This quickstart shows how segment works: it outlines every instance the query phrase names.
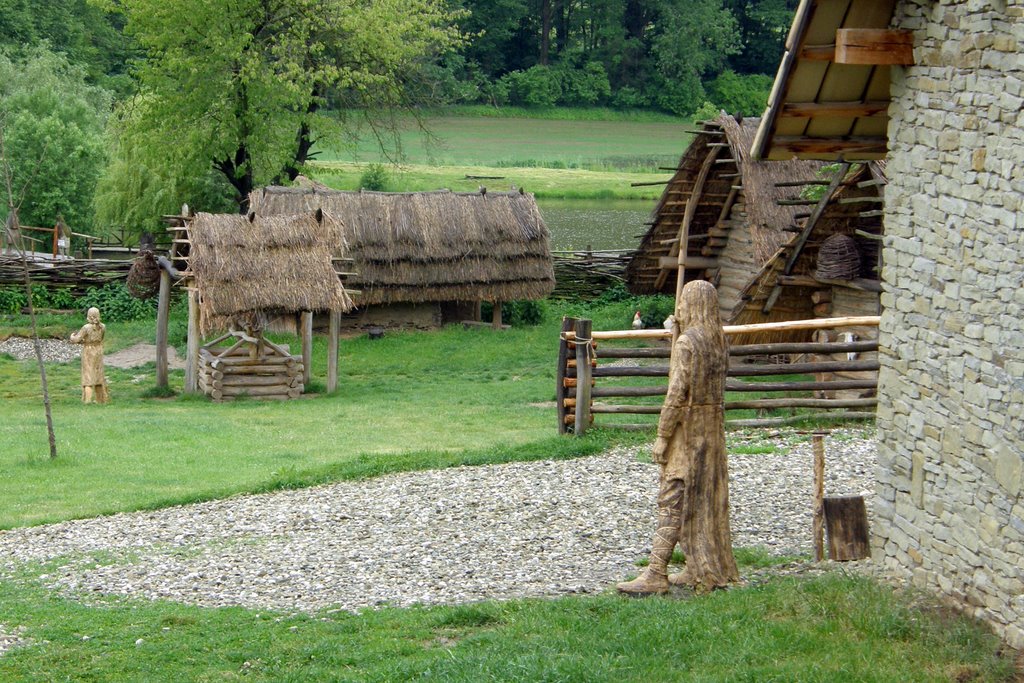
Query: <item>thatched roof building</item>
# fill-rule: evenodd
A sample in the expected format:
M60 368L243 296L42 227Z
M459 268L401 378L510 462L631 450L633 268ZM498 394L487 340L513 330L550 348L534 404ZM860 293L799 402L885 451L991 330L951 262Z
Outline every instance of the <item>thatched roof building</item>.
M651 224L626 272L630 291L643 294L658 293L675 294L680 240L685 242L685 280L706 279L717 285L724 321L737 324L791 319L786 301L781 302L774 316L746 316L736 310L741 292L792 235L789 231L806 207L778 204L796 194L791 184L818 178L820 161L753 162L748 154L759 119L738 120L723 113L718 119L704 123L683 155L652 215Z
M342 286L332 264L331 242L337 240L336 221L323 220L313 212L287 216L265 216L198 213L187 225L190 244L189 264L194 286L199 295L199 321L202 334L247 320L278 314L311 311L345 312L353 307L352 301Z
M315 187L269 187L251 193L250 208L261 216L276 216L320 209L343 224L341 232L347 244L345 255L353 260L353 286L362 292L355 297L357 305L460 301L504 301L541 298L553 291L554 279L548 232L532 195L517 193L457 193L449 191L398 193L336 191Z

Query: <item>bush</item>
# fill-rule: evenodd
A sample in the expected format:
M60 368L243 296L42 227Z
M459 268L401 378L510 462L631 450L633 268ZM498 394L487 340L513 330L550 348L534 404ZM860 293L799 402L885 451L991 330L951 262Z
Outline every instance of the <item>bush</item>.
M569 106L592 105L605 101L609 98L611 90L607 74L602 64L598 62L588 62L581 68L566 68L558 70L561 87L560 103Z
M525 71L514 71L507 74L501 80L508 85L509 92L509 101L513 104L517 104L530 107L552 107L556 105L561 97L562 91L559 74L549 67L537 65Z
M693 115L694 121L700 121L713 120L717 119L720 114L720 109L711 102L705 101L696 110Z
M134 298L123 282L112 282L102 287L91 291L77 300L77 306L84 310L94 306L99 309L103 320L109 322L122 322L147 318L155 316L155 300L145 301Z
M523 300L519 301L502 302L502 323L513 326L528 326L537 325L543 322L545 315L545 303L540 301ZM481 320L491 320L493 315L493 307L492 303L484 302L481 307Z
M625 86L618 89L611 97L610 104L614 109L639 109L651 106L651 99L646 95L640 91L630 86Z
M719 107L733 114L739 113L748 116L760 116L766 106L773 82L772 77L761 74L752 74L740 75L731 70L726 70L707 84L706 89L711 100Z
M373 191L386 191L389 184L389 176L386 169L382 164L375 163L369 165L360 178L360 188Z
M32 303L35 308L62 309L71 309L75 307L75 299L70 289L64 288L55 288L51 289L41 284L34 284L32 287Z
M27 304L27 299L23 289L13 286L0 287L0 313L5 314L18 314Z

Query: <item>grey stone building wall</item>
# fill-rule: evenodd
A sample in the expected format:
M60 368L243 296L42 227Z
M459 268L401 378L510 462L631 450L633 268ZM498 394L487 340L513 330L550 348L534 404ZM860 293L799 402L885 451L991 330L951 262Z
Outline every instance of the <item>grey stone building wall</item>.
M961 601L969 612L988 621L1015 647L1024 648L1024 303L1024 0L905 0L898 3L892 26L914 30L915 66L893 68L883 279L879 424L879 480L873 544L874 557L889 570Z

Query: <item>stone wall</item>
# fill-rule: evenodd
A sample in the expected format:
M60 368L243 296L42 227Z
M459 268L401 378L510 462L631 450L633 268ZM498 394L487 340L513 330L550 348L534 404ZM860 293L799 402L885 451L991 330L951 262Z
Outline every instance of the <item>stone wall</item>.
M911 1L898 2L893 26L915 31L915 66L893 69L883 280L879 425L879 484L873 552L886 569L959 600L971 613L988 621L1015 647L1024 648L1024 402L1024 34L1023 0Z

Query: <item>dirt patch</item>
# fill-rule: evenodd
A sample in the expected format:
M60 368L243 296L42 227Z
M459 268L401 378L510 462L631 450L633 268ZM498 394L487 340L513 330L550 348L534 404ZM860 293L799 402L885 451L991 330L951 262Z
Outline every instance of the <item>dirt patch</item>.
M137 367L150 362L155 362L156 356L156 345L146 343L140 343L131 347L105 356L104 362L107 366L125 369ZM185 369L185 360L180 358L173 347L168 347L168 368L173 369Z

